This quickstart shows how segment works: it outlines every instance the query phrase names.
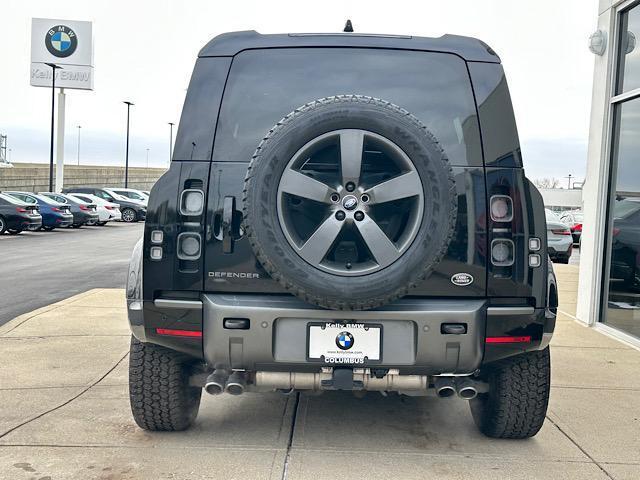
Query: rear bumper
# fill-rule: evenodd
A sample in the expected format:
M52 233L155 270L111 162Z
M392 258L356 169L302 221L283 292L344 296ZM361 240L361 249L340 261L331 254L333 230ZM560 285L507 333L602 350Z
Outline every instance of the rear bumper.
M18 215L10 219L7 223L8 228L12 229L23 230L35 230L39 229L42 225L42 217L39 215L35 216L29 215Z
M154 302L144 301L142 311L131 312L129 317L134 334L143 341L157 343L204 359L211 368L242 369L257 371L317 372L321 367L333 365L307 359L307 325L311 322L375 323L382 326L381 362L356 366L398 369L401 374L466 375L473 373L483 364L528 351L547 347L555 325L555 316L548 310L522 306L490 306L486 299L425 299L405 298L379 309L368 311L337 311L317 309L293 297L288 296L204 294L199 300L158 299ZM248 319L248 329L225 328L225 319ZM467 332L458 334L444 334L443 324L464 324ZM175 336L170 332L181 332Z
M560 238L550 238L548 242L548 252L551 257L558 256L570 256L572 251L573 243L573 238L571 235L567 235Z

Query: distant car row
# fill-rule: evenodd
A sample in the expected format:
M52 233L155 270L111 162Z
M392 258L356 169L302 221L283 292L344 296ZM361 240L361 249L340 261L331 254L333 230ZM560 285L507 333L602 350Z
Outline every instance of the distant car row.
M582 211L566 211L558 214L548 209L545 209L547 225L548 252L553 262L568 263L571 256L574 244L580 244L582 229L583 214Z
M19 191L0 191L0 234L6 233L17 234L25 230L50 230L69 227L78 228L84 225L93 225L104 226L108 221L119 220L127 222L134 222L145 220L148 197L148 192L132 189L85 187L75 187L62 190L65 193L43 192L35 193Z

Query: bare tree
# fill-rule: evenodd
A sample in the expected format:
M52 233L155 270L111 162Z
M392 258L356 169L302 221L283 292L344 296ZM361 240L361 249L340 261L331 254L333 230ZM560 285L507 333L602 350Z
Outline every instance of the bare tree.
M559 188L560 182L560 180L556 178L550 177L549 178L545 177L545 178L534 179L534 183L538 188L545 189L552 189Z

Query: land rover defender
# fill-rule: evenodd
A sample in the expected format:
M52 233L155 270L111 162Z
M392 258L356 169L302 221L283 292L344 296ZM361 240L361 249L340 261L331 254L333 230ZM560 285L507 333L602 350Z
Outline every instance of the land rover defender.
M490 47L477 39L447 35L437 38L346 33L263 35L251 31L221 34L200 50L187 92L170 168L151 190L143 239L134 247L127 284L128 314L132 332L129 376L131 406L136 424L147 430L182 430L195 421L203 389L211 395L272 391L364 390L467 399L479 430L494 438L526 438L536 434L544 422L550 387L549 343L555 324L558 291L547 253L546 225L542 197L525 175L511 100L500 59Z

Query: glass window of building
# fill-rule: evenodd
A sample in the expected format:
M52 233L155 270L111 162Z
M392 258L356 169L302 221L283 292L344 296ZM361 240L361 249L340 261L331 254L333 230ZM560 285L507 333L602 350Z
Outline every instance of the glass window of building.
M640 338L640 92L636 95L629 95L614 104L614 114L611 162L611 174L607 236L608 252L605 261L605 289L603 312L603 321L607 324ZM634 39L640 35L640 4L620 14L619 58L617 76L618 93L631 92L640 87L640 53Z

